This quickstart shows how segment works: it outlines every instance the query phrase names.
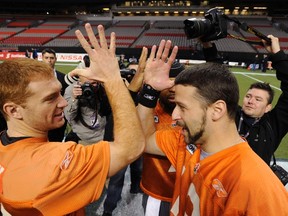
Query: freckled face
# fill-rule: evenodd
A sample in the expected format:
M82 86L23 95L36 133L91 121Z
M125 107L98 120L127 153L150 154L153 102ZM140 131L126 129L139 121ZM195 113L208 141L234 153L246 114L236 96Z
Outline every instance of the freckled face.
M48 80L37 81L33 81L29 84L28 88L32 94L31 96L27 98L26 102L22 109L22 115L25 123L31 127L41 131L49 131L49 130L61 127L65 123L63 109L67 106L67 102L61 95L61 83L54 77ZM43 86L47 86L44 90Z

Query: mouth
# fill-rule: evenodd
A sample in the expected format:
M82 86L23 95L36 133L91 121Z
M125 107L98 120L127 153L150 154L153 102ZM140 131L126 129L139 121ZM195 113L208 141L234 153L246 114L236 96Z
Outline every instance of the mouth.
M62 112L54 115L55 118L62 118L60 119L64 118L64 112L62 110Z
M250 106L245 106L246 109L250 109L250 110L254 108Z

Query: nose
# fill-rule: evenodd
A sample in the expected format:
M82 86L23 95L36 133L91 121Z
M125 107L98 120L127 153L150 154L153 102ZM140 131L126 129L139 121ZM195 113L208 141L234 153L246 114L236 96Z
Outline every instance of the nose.
M57 105L58 108L63 108L67 106L68 104L68 103L62 95L61 94L59 101Z
M169 92L175 93L175 86L176 85L172 86L169 90Z
M255 103L254 102L254 98L252 97L248 99L248 103L251 104Z
M178 106L176 105L172 113L172 119L173 121L177 121L177 120L181 119Z

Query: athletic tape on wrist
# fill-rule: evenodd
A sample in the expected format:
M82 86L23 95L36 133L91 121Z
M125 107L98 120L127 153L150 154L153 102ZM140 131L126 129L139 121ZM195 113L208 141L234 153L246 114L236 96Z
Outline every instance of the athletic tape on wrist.
M144 84L142 89L140 93L139 102L142 105L149 108L153 108L156 107L156 106L160 93L161 92L154 89L149 85L148 84Z

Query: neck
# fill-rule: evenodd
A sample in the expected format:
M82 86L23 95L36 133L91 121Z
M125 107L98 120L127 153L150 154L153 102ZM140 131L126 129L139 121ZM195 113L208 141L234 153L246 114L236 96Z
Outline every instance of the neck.
M216 128L207 138L205 142L201 146L201 147L205 152L210 153L216 153L225 149L231 147L245 141L240 136L237 131L236 126L234 122L232 122L225 127L223 124L221 127L216 127Z
M26 125L25 123L21 122L13 122L7 121L7 135L10 137L47 137L48 135L48 131L46 132L41 131L37 129L32 128Z

